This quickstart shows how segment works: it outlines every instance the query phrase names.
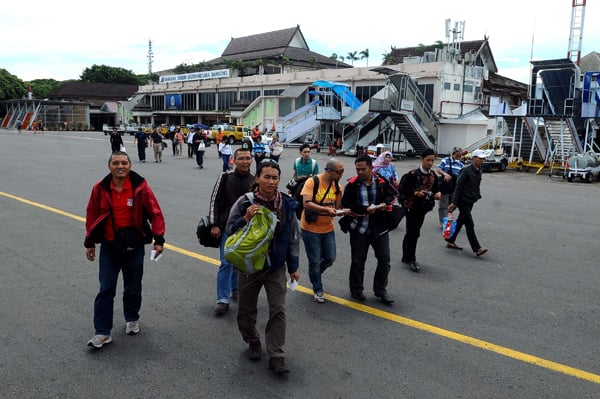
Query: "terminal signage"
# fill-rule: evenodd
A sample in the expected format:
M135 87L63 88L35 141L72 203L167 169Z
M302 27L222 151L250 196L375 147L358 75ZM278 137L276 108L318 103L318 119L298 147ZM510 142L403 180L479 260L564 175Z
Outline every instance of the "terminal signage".
M230 76L229 69L220 69L222 70L217 70L197 72L175 75L160 76L159 83L183 82L185 81L202 80L222 78L229 78Z

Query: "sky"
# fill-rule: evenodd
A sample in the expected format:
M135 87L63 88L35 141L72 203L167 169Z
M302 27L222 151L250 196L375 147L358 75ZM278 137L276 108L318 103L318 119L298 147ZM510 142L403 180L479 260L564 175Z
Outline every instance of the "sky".
M143 2L106 0L90 3L61 0L48 1L32 0L25 4L18 1L4 2L0 16L0 67L24 81L51 78L57 80L78 79L85 68L95 65L105 65L127 69L136 74L148 74L149 41L152 41L152 72L170 69L182 63L193 64L219 57L232 38L241 37L299 26L310 49L325 56L336 54L346 57L349 52L369 51L368 66L381 65L384 52L388 54L392 46L399 48L433 44L438 40L448 42L445 19L450 19L451 28L458 22L465 22L461 34L464 41L480 40L488 36L499 74L525 83L529 82L530 60L565 58L568 50L573 0L506 0L495 2L483 2L479 0L417 1L350 2L305 0L295 2L281 1L238 1L214 2L181 0L174 2L147 0ZM599 1L588 1L585 8L582 43L582 56L600 48L600 6ZM367 66L367 60L354 61L354 66Z

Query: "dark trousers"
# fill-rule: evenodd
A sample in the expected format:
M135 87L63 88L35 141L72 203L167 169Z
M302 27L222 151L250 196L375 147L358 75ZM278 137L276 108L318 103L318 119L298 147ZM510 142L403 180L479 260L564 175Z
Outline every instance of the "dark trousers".
M237 321L239 330L245 342L255 342L260 340L260 335L256 327L259 295L262 287L264 286L267 298L269 313L269 318L266 326L265 335L266 351L270 357L283 357L286 332L285 300L286 296L286 268L282 267L274 270L268 269L250 274L238 272L238 288L239 296Z
M461 229L464 225L467 233L467 237L470 245L473 252L477 252L481 247L476 236L474 227L474 223L471 212L474 204L462 204L459 207L459 213L454 234L447 240L454 243Z
M416 250L418 238L420 237L420 230L423 224L426 213L419 210L408 209L406 216L406 230L403 241L403 249L402 262L406 263L409 262L416 261Z
M111 242L101 243L99 261L99 279L100 287L94 303L94 325L96 334L109 335L113 326L113 309L119 273L123 273L123 305L124 317L127 322L138 320L142 299L142 285L144 250L142 246L127 254L122 254L115 250Z
M369 246L373 248L377 263L373 283L373 291L375 295L381 295L387 292L388 277L390 269L390 259L389 236L387 232L385 234L377 236L371 235L364 235L350 229L351 262L349 280L350 293L362 293L364 288L363 284L365 264L368 256Z
M188 157L189 158L193 158L193 154L194 150L193 145L191 143L187 143Z
M196 151L196 158L197 164L199 167L203 166L203 159L205 151Z
M146 143L144 140L143 145L140 145L138 142L137 149L138 153L138 157L140 161L145 161L146 157L145 155L146 147Z

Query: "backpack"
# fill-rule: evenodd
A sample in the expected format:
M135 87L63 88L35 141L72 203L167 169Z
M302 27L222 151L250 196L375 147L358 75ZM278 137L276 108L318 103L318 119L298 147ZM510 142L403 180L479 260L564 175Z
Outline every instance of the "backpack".
M257 212L246 225L238 230L226 239L224 249L224 257L228 261L235 267L244 273L252 273L263 270L266 262L266 257L278 223L277 216L270 210L265 207L261 206ZM244 194L251 204L255 201L253 193Z
M296 215L298 220L300 220L304 209L304 202L303 197L301 194L303 188L308 178L298 182L294 189L292 196L298 203L298 206L295 210ZM320 182L318 176L312 176L313 182L313 199L316 197L318 190ZM312 212L305 216L305 220L310 223L316 221L317 214ZM336 196L340 193L340 188L339 183L335 180ZM328 190L319 204L324 200L331 186L331 184Z

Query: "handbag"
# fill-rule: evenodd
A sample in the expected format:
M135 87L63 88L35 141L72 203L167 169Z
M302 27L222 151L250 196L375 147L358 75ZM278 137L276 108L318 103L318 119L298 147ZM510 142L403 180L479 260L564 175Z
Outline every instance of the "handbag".
M283 145L282 145L278 143L273 146L273 150L271 153L272 155L276 157L281 155L283 151Z
M163 149L166 149L168 147L167 142L163 141L161 143Z
M220 248L221 237L215 237L211 235L211 230L214 225L211 225L208 221L208 217L204 217L199 220L197 227L196 235L201 245L205 247L216 248Z
M129 253L140 247L144 245L144 238L139 230L132 226L128 226L114 231L114 245L117 250L122 253Z
M204 141L200 141L198 145L197 151L205 151L206 146L205 145Z
M385 220L386 224L386 229L389 231L396 229L406 214L406 208L401 206L397 203L393 203L388 211L390 213L387 215Z

